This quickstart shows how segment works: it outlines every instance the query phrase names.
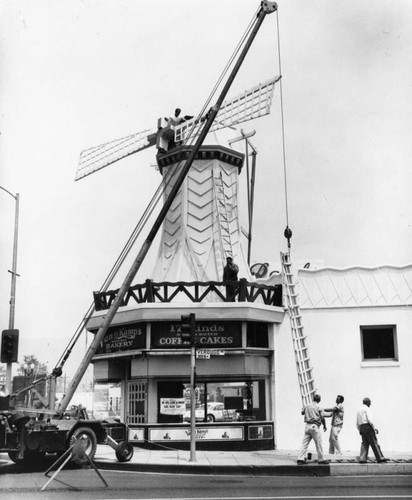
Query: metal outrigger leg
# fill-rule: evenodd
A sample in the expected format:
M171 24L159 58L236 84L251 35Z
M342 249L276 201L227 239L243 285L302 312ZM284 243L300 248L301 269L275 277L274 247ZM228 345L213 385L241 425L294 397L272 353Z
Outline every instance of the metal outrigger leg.
M55 462L51 466L45 473L45 476L49 477L49 479L41 489L43 492L49 484L54 480L55 480L75 491L80 491L80 489L58 479L57 476L69 461L73 461L80 465L85 465L87 464L91 466L107 488L109 486L98 469L90 458L86 453L87 443L85 440L79 439ZM57 466L58 467L51 477L50 472Z

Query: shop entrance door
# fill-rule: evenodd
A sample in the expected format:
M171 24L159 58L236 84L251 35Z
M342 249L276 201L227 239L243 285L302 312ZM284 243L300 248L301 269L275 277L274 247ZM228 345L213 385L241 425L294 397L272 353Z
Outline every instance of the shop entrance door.
M145 423L145 405L147 389L147 385L146 382L128 382L128 403L127 420L127 424L136 424Z

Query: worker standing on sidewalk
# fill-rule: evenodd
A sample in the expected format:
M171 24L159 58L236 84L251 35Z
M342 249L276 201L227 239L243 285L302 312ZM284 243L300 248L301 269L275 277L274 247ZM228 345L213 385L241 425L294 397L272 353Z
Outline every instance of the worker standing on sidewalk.
M332 454L342 455L340 444L338 438L343 426L344 408L343 403L345 398L341 395L338 395L336 399L336 404L333 408L325 409L324 412L332 412L331 430L329 440L329 453Z
M304 415L305 427L304 435L301 449L298 457L297 458L297 463L301 465L306 463L306 458L308 447L312 439L314 440L318 458L318 464L328 464L330 460L326 460L323 453L322 438L320 431L320 426L323 425L323 430L327 431L323 410L320 406L321 396L316 394L312 403L310 403L303 408L302 413Z
M356 422L357 428L362 438L360 457L359 463L366 463L367 461L369 446L371 446L378 463L386 462L389 460L384 457L376 439L376 435L379 431L374 426L372 414L370 409L371 403L371 399L367 397L363 399L363 403L357 414L357 420Z

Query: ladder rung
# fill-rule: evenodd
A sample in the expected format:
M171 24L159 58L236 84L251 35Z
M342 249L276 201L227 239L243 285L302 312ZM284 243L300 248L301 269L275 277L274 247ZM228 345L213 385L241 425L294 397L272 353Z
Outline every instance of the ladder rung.
M312 369L309 365L309 367L305 367L303 363L296 362L298 363L296 363L298 370L299 368L299 373L302 375L304 375L312 371Z
M302 386L303 385L308 384L308 385L314 382L315 381L311 378L309 379L307 379L303 381L300 381L300 385Z
M302 335L293 339L297 342L301 340L305 340L307 337L306 335Z

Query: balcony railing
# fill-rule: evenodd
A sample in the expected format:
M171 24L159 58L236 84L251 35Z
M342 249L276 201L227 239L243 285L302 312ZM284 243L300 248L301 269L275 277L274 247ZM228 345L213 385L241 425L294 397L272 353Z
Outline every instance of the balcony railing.
M123 300L121 306L126 306L133 302L138 304L145 303L171 303L180 295L184 295L191 301L195 303L202 302L207 298L211 301L216 302L259 302L266 305L277 307L282 307L282 285L267 285L247 282L247 280L243 278L236 282L219 282L215 281L203 282L154 282L151 280L146 280L144 284L138 284L130 287ZM96 311L109 309L117 295L119 290L117 289L104 292L94 292L94 301Z

